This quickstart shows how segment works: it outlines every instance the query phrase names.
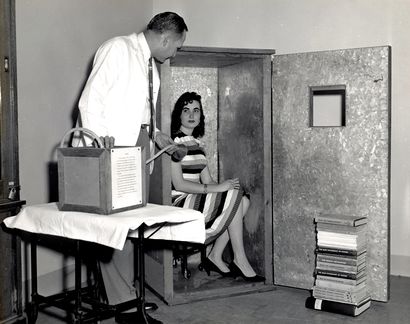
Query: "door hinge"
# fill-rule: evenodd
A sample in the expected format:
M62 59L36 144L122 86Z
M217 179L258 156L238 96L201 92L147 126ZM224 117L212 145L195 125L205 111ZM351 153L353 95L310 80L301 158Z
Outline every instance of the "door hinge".
M9 72L9 59L8 57L4 57L4 70L6 73Z

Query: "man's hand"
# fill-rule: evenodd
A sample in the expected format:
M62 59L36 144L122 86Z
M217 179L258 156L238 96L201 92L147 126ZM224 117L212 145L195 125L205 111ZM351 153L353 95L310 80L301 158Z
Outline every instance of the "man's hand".
M155 137L155 141L161 150L162 149L169 145L175 145L175 143L171 138L171 137L161 132L156 132ZM166 152L171 155L176 151L176 147L175 146L171 146Z
M112 148L114 147L114 143L115 141L114 137L110 136L101 136L100 139L102 142L104 146L104 148Z
M177 144L167 135L161 132L157 132L156 135L156 142L157 144L161 149L169 145L174 145L165 151L170 155L171 155L172 159L174 162L178 162L182 160L186 155L188 150L186 146L182 144Z

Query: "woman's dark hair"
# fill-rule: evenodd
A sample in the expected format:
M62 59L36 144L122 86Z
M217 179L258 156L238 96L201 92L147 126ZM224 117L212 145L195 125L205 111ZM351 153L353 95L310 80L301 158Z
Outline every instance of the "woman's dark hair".
M171 31L177 34L182 34L184 30L188 31L187 25L185 24L184 19L177 14L173 12L164 12L156 15L150 21L147 26L147 30L151 30L161 34L167 31Z
M171 119L171 134L173 135L179 132L181 125L181 114L183 109L188 103L192 103L194 101L198 101L199 103L201 115L199 124L195 127L193 131L192 136L196 138L202 137L205 133L205 118L204 114L201 100L201 96L195 92L184 92L178 99L175 104Z

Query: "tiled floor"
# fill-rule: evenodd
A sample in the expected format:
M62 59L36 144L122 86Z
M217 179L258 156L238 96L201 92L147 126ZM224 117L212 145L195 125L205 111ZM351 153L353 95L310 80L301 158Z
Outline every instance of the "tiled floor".
M370 308L358 317L351 317L306 309L304 303L309 292L305 290L282 287L276 287L276 290L260 293L249 294L221 299L216 299L173 306L167 306L154 296L148 292L146 300L156 302L160 308L150 315L166 324L209 324L249 324L270 323L280 324L319 323L323 324L356 323L387 324L410 324L410 277L391 277L390 299L388 303L373 302ZM53 315L53 310L49 309L48 314L40 312L37 323L42 324L57 324L65 322ZM116 322L112 319L101 322L105 324L111 324Z

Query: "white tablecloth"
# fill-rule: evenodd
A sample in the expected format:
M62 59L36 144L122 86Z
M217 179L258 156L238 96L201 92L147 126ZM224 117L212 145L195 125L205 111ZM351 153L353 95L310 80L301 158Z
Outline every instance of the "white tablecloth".
M7 227L18 229L34 233L52 235L93 242L121 250L125 243L127 236L138 237L138 227L144 223L149 226L143 236L153 239L159 239L203 243L205 239L204 215L197 211L175 207L149 204L145 207L135 209L109 215L67 211L59 211L56 203L48 203L48 204L25 206L18 215L6 218L4 222ZM149 237L162 223L166 224L151 237Z

